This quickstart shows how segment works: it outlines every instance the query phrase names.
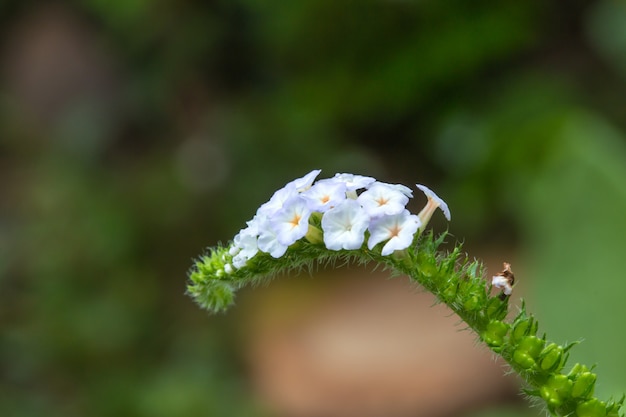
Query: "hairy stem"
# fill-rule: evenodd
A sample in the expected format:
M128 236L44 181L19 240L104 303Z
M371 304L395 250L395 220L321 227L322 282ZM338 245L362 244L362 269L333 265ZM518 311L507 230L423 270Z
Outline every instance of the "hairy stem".
M191 271L188 292L202 307L215 312L223 311L233 304L235 291L246 285L254 285L282 274L309 267L318 262L326 263L351 261L366 263L374 261L387 267L392 273L407 276L427 290L459 316L487 347L504 359L527 383L525 391L528 395L543 400L547 411L555 416L602 417L619 417L624 397L617 401L602 401L593 396L597 375L589 368L578 363L567 368L568 352L574 344L564 346L548 341L545 335L538 336L538 321L527 312L522 302L522 309L513 319L509 319L509 297L501 293L492 295L492 287L485 282L483 264L463 256L459 244L450 253L438 250L446 235L435 237L431 232L416 239L415 244L404 250L395 252L389 256L381 256L380 248L336 251L328 250L315 239L299 241L292 245L282 257L276 259L262 252L251 258L243 269L228 268L231 258L227 247L219 247L211 250L197 261Z

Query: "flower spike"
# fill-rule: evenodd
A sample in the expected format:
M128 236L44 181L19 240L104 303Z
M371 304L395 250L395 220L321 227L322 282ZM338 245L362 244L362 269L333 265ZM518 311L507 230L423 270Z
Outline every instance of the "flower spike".
M405 207L412 195L411 190L403 185L382 183L370 177L343 173L315 182L321 170L314 170L306 175L288 183L259 208L254 216L229 244L212 248L195 262L189 274L188 292L201 307L216 312L223 311L233 304L236 291L247 285L270 279L278 274L300 269L321 261L375 261L421 285L460 317L488 348L503 358L528 384L525 392L544 401L547 411L554 416L589 417L625 417L620 411L625 399L602 401L593 396L597 375L584 365L566 366L572 344L563 346L546 340L545 334L539 338L537 319L526 312L523 300L520 313L511 321L506 320L515 278L510 264L504 263L504 270L492 277L491 286L487 285L480 262L463 259L460 244L447 254L438 250L446 236L423 232L437 207L449 221L450 213L447 204L425 185L415 184L428 197L428 202L418 215L409 212ZM490 287L501 289L501 294L491 295Z

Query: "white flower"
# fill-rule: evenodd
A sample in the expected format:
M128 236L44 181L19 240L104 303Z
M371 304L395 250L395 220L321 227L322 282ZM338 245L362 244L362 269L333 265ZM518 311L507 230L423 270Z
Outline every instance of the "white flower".
M308 207L312 211L324 212L337 205L342 201L346 199L346 187L345 183L331 179L317 181L310 189L309 189L301 194L302 198L306 200Z
M230 264L220 272L229 274L235 269L241 268L260 251L277 258L284 255L289 246L306 236L309 243L317 244L323 242L329 250L354 250L362 247L369 229L368 246L370 250L380 243L385 242L381 252L383 256L407 248L413 241L415 234L425 226L436 209L440 208L449 221L450 213L447 204L428 188L422 185L415 185L428 196L428 203L418 216L411 214L405 207L413 192L403 185L378 182L374 178L351 174L339 173L332 178L313 182L322 170L314 170L304 176L288 183L274 193L269 201L261 205L253 219L247 222L247 226L236 235L228 252ZM322 232L315 227L311 228L309 222L312 213L323 213L321 221ZM494 277L494 285L499 287L505 285ZM366 189L358 195L357 190Z
M377 180L373 179L375 178L358 175L345 173L338 173L332 178L345 183L347 190L352 191L357 190L362 188L366 188Z
M381 182L377 182L377 184L383 184L396 190L402 193L408 197L413 197L413 193L411 189L408 187L401 184L390 184Z
M451 219L451 215L448 207L446 203L431 190L427 187L420 184L416 184L416 187L420 189L427 196L428 200L427 206L420 212L419 216L422 221L423 226L427 224L436 208L440 208L449 222Z
M321 170L317 169L318 170L314 170L302 177L294 180L287 184L286 186L293 187L297 192L301 192L307 190L312 184L317 176L320 174Z
M378 243L389 240L383 247L381 253L384 256L388 255L397 250L406 249L412 242L414 236L421 224L419 217L410 213L407 209L402 212L394 215L373 219L369 225L370 237L368 241L368 247L371 251Z
M257 211L257 215L262 215L268 217L273 216L277 211L281 209L286 201L291 198L298 195L301 192L311 187L314 180L321 171L322 170L314 170L302 177L291 181L273 194L269 201L261 205Z
M503 265L504 269L496 275L492 277L492 286L503 290L503 293L508 296L512 294L512 288L515 281L515 277L513 272L511 269L511 264L504 261Z
M409 200L408 196L403 192L399 190L394 186L387 184L377 182L373 184L356 199L372 218L384 215L394 215L402 212Z
M286 185L282 188L276 191L272 196L269 201L261 205L257 211L256 215L266 217L271 217L284 206L284 202L293 197L299 195L294 185L291 183Z
M308 223L311 212L308 208L305 200L299 196L295 196L285 201L283 207L270 217L270 222L271 226L276 233L277 240L283 245L289 246L304 236L308 230Z
M272 257L277 258L281 257L286 252L288 245L282 244L278 241L276 231L271 226L269 220L265 218L259 222L259 235L257 243L259 248L262 252L269 253Z
M232 262L234 267L239 269L245 265L248 260L255 256L259 249L258 246L258 228L253 224L253 226L243 229L234 237L233 244L228 252L233 256Z
M509 296L512 292L512 286L509 279L504 276L498 275L492 277L492 285L497 288L502 289L504 294Z
M231 256L235 256L241 251L241 247L235 244L233 244L229 249L229 253ZM235 236L235 240L237 237L238 236Z
M324 235L324 242L327 248L331 250L338 250L345 249L350 250L359 249L362 245L364 241L364 234L369 222L369 217L361 206L355 201L351 199L346 199L338 205L326 212L322 218L321 224Z

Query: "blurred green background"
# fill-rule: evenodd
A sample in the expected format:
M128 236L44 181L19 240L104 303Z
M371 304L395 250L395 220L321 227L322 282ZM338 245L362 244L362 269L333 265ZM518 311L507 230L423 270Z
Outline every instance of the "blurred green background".
M322 178L340 171L367 174L388 182L428 184L450 204L453 220L449 228L473 256L488 257L492 248L512 256L522 293L552 339L562 342L586 339L572 352L573 360L598 365L598 395L606 397L626 392L626 273L623 265L626 229L626 2L617 1L557 1L305 0L294 2L270 0L121 0L21 1L0 2L0 416L249 416L276 415L253 390L240 336L242 318L235 313L211 318L184 295L187 268L203 248L230 239L277 187L315 168L323 169ZM470 404L456 415L540 415L520 401L503 399L495 404ZM433 227L447 227L439 217Z

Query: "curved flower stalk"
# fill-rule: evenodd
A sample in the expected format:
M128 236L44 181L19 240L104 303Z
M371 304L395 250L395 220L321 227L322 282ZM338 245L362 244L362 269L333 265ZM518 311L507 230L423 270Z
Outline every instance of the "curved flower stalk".
M458 315L486 346L505 360L527 383L526 394L544 401L547 412L554 416L600 417L624 417L620 412L624 399L603 401L593 396L597 376L592 369L578 363L567 367L568 352L575 344L561 345L548 341L545 334L539 336L537 319L527 313L522 301L521 310L513 320L507 320L510 296L514 286L514 276L509 264L488 283L484 278L483 267L479 261L471 261L462 254L460 245L446 253L438 249L446 237L445 233L436 238L432 232L423 233L434 212L439 208L450 221L450 212L445 202L427 187L417 184L417 188L426 194L428 202L418 215L411 214L405 207L412 195L412 190L402 185L379 182L373 178L349 174L337 174L332 178L315 181L321 171L315 170L277 190L269 201L261 206L255 215L230 243L213 248L196 261L189 274L188 292L200 306L214 312L224 311L233 304L235 291L247 285L256 284L291 271L310 267L317 262L352 261L364 263L373 261L383 265L396 274L405 275L432 293Z

